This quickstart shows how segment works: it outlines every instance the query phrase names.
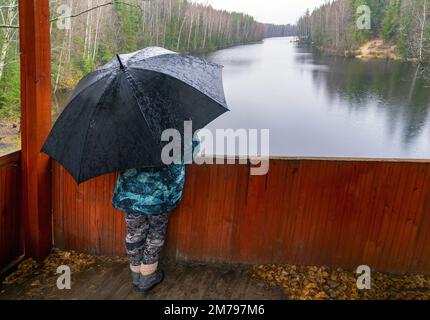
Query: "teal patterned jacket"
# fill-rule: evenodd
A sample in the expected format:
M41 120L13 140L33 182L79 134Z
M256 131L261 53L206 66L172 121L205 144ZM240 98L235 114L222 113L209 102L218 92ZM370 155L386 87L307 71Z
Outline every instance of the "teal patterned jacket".
M179 204L182 198L185 178L185 165L183 164L173 164L161 167L143 168L134 168L120 173L115 186L112 202L113 207L124 212L137 212L149 215L153 214L168 213L175 209ZM193 141L193 152L199 147L199 141Z

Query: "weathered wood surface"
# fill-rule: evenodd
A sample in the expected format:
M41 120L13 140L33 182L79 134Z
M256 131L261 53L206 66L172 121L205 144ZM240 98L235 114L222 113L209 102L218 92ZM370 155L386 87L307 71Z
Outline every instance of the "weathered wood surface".
M50 23L49 0L39 0L35 1L19 0L20 48L21 110L22 168L22 212L26 254L31 257L40 260L49 254L52 245L51 200L51 190L50 161L48 156L39 152L51 128L51 98Z
M165 271L165 280L149 293L140 293L135 291L131 284L128 264L124 262L103 262L82 272L72 274L71 290L58 290L56 283L57 276L46 278L37 275L31 276L25 283L4 286L0 290L0 300L17 299L79 299L102 300L115 299L134 300L193 299L218 299L227 300L231 299L246 300L272 300L287 299L286 295L281 289L270 287L261 280L251 277L252 268L248 266L235 265L186 263L167 261L163 259L160 267ZM42 285L30 285L36 282Z
M23 248L22 235L20 223L20 192L21 188L20 167L20 152L14 152L0 157L0 273L11 263L23 254Z
M376 270L392 272L415 272L430 273L430 163L423 161L376 161L313 159L277 159L270 162L270 170L268 176L250 176L248 165L193 165L187 168L186 184L184 198L179 208L172 216L169 229L167 252L169 256L185 259L253 263L286 263L306 265L325 265L352 268L365 264ZM77 186L72 179L58 164L53 164L53 206L55 242L56 246L98 254L123 254L124 225L122 215L111 207L112 190L115 180L114 174L98 178Z

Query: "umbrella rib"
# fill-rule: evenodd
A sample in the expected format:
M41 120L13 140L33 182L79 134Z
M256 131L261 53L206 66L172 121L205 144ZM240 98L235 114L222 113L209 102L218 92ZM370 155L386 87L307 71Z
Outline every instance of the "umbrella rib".
M107 90L109 86L109 79L100 97L99 101L94 109L91 113L91 116L89 117L89 121L91 121L95 113L99 108L108 90ZM85 134L84 142L83 142L80 154L80 159L79 163L82 164L82 159L85 148L87 141L89 129L88 127ZM80 164L79 168L78 177L78 181L81 181L81 168L82 166ZM115 77L117 75L113 74L109 74L109 78L111 79ZM98 81L94 82L97 83Z
M87 87L83 88L80 92L77 92L80 94L74 93L74 94L70 100L68 101L67 105L69 105L78 97L79 97L82 92L92 87L98 83L99 83L99 81L104 79L111 74L106 74L92 83ZM62 118L65 114L66 113L62 112L54 125L60 122ZM64 139L65 141L69 140L69 136L74 132L70 132ZM79 165L79 170L77 178L78 178L79 181L79 178L81 170L81 168ZM82 154L84 147L84 145L81 151L81 157L82 159ZM85 138L85 144L86 142L86 136ZM51 154L50 156L54 158ZM59 159L55 159L58 161L59 161ZM68 171L71 173L72 173L72 171ZM93 113L95 112L94 110ZM43 152L43 147L42 150Z
M218 98L212 97L207 93L194 86L186 79L181 79L171 74L170 74L159 68L144 66L146 67L136 66L135 66L130 67L136 69L140 70L157 72L167 76L173 79L180 81L189 86L193 89L199 92L204 95L210 99L211 99L224 108L226 108L229 112L230 110L226 107L225 102L221 102Z
M125 72L127 76L126 77L131 86L135 91L139 91L136 83L132 75L126 70L123 72ZM138 105L139 105L139 110L143 117L149 129L151 129L151 127L143 111L142 110L142 106L139 99L136 95L134 91L133 90L133 95L136 100ZM151 130L149 130L154 140L155 138Z
M74 92L71 99L67 103L67 105L69 105L84 91L90 88L96 84L101 80L102 80L111 75L109 73L101 77L92 83L88 86L82 89L78 92Z

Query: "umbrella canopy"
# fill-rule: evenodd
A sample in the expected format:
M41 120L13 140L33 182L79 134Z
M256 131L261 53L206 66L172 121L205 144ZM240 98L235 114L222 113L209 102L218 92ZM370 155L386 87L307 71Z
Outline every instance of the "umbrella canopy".
M46 153L63 165L78 183L106 173L138 167L162 166L161 151L166 142L161 142L161 134L166 129L177 129L183 137L184 121L192 121L193 131L200 129L228 110L225 99L222 81L222 66L209 62L197 57L179 54L159 47L150 47L132 53L119 55L106 64L84 77L77 85L66 107L57 120L42 149Z

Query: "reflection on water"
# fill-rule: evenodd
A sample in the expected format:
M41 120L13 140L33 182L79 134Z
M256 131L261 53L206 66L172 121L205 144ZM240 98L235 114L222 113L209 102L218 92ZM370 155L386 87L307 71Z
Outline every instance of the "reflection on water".
M409 63L371 61L366 63L353 59L331 59L322 55L314 54L313 64L328 66L327 72L313 71L313 82L322 85L331 99L340 98L349 111L361 110L365 112L372 112L368 109L377 108L384 118L386 123L384 128L391 137L399 131L400 144L406 149L413 144L415 139L424 134L423 138L430 138L429 131L425 132L428 122L428 112L430 97L430 82L426 80L420 69L416 65Z
M323 55L306 46L299 46L288 38L266 39L263 44L237 47L219 51L206 57L211 60L224 65L224 77L227 100L232 111L210 124L210 128L270 128L271 154L283 156L318 156L430 158L430 121L428 115L430 104L430 81L424 72L411 63L387 61L376 61L364 62L357 59L348 59Z
M430 104L430 72L424 73L411 63L384 61L375 61L365 62L355 59L348 59L323 55L305 46L299 46L288 38L266 39L263 43L236 47L215 52L205 57L210 60L224 65L224 84L227 100L231 110L209 125L210 129L221 128L270 129L270 151L271 155L290 156L378 157L397 158L430 158L430 120L428 115ZM68 93L57 94L59 110L66 103Z

